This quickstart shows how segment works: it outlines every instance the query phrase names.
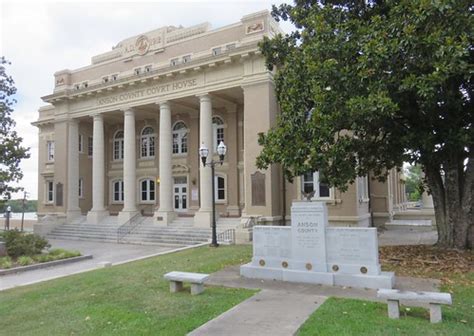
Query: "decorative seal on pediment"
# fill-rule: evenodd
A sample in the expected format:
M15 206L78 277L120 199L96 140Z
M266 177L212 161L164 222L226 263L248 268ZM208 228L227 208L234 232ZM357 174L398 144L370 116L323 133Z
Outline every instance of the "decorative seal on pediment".
M141 56L145 55L148 51L150 46L150 42L147 36L143 35L141 35L136 39L135 46L137 53Z
M172 173L175 174L185 174L189 173L190 170L188 166L181 164L173 164L172 167Z
M255 23L254 23L247 25L246 30L246 34L251 34L259 32L264 30L264 25L263 21Z

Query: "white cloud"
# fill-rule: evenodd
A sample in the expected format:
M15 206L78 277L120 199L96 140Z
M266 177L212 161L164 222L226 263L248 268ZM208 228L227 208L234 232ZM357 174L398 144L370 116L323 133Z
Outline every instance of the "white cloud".
M24 177L22 184L32 199L37 199L37 160L38 142L37 129L30 124L37 119L37 109L44 104L39 97L52 93L54 72L63 69L73 69L90 64L91 57L109 50L120 41L126 38L167 25L176 25L190 26L208 21L215 28L236 22L244 15L265 9L270 10L273 3L280 3L285 1L217 1L203 2L190 0L186 1L133 2L93 2L89 1L60 3L44 1L28 2L3 2L0 6L0 55L6 56L13 64L7 68L8 73L14 77L18 91L18 103L15 108L14 117L17 123L17 131L24 139L24 145L31 147L31 158L22 162ZM290 24L282 24L285 30L289 30Z

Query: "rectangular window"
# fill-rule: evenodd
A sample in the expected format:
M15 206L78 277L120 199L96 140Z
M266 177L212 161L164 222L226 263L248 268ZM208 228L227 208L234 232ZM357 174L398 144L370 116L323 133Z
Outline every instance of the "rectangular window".
M213 48L212 51L212 55L215 56L220 55L222 52L222 48L220 47L215 47L217 48Z
M124 198L123 190L124 186L123 181L115 181L113 184L113 201L116 202L123 202Z
M55 145L54 141L48 141L47 144L47 160L51 162L55 161L54 160L55 150Z
M187 55L183 57L182 61L183 63L187 63L191 61L191 55Z
M83 153L84 148L83 139L84 138L82 134L79 134L79 142L78 147L79 153Z
M305 194L309 194L314 192L313 198L331 198L331 189L325 181L324 175L317 171L315 172L309 172L305 173L302 177L302 190Z
M358 178L357 176L358 198L360 202L364 201L368 199L368 177L366 176L359 176Z
M152 68L152 66L150 65L146 66L145 65L145 69L144 67L146 73L151 72Z
M230 44L226 45L226 49L229 50L235 49L236 46L235 43Z
M215 200L218 201L224 201L226 200L225 189L225 178L221 176L215 176Z
M47 203L53 203L54 201L54 182L52 181L46 181L46 199Z
M114 140L114 160L122 160L124 155L124 140L122 139L116 139L118 140Z
M179 59L177 58L173 59L171 59L170 64L171 66L175 66L179 64Z
M93 153L93 138L94 137L90 136L88 138L88 156L91 157L92 157Z
M115 81L118 79L118 74L113 74L112 76L111 74L111 78L114 82Z
M78 187L79 185L78 194L79 198L83 198L84 196L84 183L83 178L80 178L79 181Z

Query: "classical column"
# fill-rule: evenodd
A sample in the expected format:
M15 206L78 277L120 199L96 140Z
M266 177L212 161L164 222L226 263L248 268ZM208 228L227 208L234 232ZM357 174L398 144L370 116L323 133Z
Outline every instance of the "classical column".
M207 166L205 168L200 162L200 208L194 218L195 226L201 226L208 227L211 225L212 217L212 175L211 168ZM212 115L212 106L211 97L207 94L199 96L200 102L200 137L199 146L204 144L209 150L208 162L212 159L213 152Z
M68 221L80 216L81 212L79 205L79 152L78 145L79 147L79 124L77 120L69 120L68 125L67 166L67 175L68 179L67 188L67 217Z
M157 219L157 223L166 225L172 221L175 217L173 206L173 197L172 190L173 186L172 177L172 140L171 117L170 102L165 101L159 103L160 113L159 136L159 208L155 215Z
M122 210L119 214L119 222L125 222L137 213L136 200L136 163L137 159L136 154L135 118L135 114L132 108L124 109L124 147L123 170L124 192L124 206Z
M92 167L92 207L87 216L87 222L96 223L100 222L102 218L106 216L107 212L104 206L105 184L105 162L104 125L102 114L97 114L93 116L93 144Z

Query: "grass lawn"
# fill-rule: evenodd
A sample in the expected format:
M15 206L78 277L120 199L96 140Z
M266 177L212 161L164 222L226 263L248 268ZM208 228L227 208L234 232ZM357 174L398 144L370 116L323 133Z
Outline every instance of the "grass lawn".
M385 247L381 249L381 257L382 267L386 270L396 271L396 275L437 278L442 280L441 291L451 293L453 298L453 306L442 306L443 322L439 324L430 324L429 319L429 310L422 308L400 307L400 320L392 320L387 317L387 304L351 299L329 298L299 329L298 336L321 335L411 335L415 336L446 335L473 335L474 325L474 273L472 269L473 252L446 251L427 246L412 246L408 247Z
M201 325L254 294L251 290L208 287L202 295L191 296L189 290L175 294L169 293L169 283L163 279L163 274L173 270L211 273L229 265L246 262L251 256L251 246L223 246L216 249L205 247L188 250L115 267L102 269L42 283L0 292L0 335L7 335L109 335L183 335Z

